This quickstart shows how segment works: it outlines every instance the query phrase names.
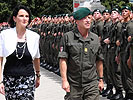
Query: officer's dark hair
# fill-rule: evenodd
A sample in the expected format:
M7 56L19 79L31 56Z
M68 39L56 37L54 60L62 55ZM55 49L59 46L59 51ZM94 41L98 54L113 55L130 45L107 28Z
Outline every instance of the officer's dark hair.
M14 8L13 12L8 21L9 24L11 28L14 28L16 25L13 19L13 16L17 17L15 16L17 16L20 9L24 9L27 13L28 11L29 17L29 22L28 23L32 22L31 21L31 15L32 17L30 9L27 7L23 5L20 4L18 5Z

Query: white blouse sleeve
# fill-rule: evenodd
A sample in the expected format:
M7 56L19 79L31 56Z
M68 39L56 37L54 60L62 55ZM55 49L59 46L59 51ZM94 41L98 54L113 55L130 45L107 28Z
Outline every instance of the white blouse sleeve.
M39 45L39 41L40 37L38 37L37 50L35 57L36 58L40 58L40 52Z
M0 57L3 57L4 56L3 51L3 43L2 34L0 32Z

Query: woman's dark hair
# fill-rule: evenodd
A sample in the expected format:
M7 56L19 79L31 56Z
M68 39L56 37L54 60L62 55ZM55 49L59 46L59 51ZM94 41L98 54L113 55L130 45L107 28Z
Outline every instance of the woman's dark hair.
M17 16L20 9L23 9L28 12L29 16L29 24L31 21L31 12L29 8L23 5L17 5L14 9L12 14L11 17L10 17L8 22L11 28L14 28L16 26L14 20L13 21L13 16L17 17L15 16Z

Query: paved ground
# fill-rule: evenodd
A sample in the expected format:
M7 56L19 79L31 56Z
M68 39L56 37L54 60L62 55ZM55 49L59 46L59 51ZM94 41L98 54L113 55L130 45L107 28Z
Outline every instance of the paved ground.
M50 72L46 70L43 68L41 68L41 76L42 74L41 79L41 83L40 87L36 89L35 96L35 100L64 100L63 97L65 95L65 91L61 88L61 80L60 76L57 75L52 72ZM0 94L0 100L5 100L3 95ZM101 96L100 100L107 100L109 99L103 98Z

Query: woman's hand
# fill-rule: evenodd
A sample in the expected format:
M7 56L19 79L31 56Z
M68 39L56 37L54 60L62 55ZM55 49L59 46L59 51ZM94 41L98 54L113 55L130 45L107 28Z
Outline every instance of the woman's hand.
M36 77L36 88L38 88L40 84L40 77Z
M2 82L0 85L0 93L4 95L5 95L4 86L4 84Z

